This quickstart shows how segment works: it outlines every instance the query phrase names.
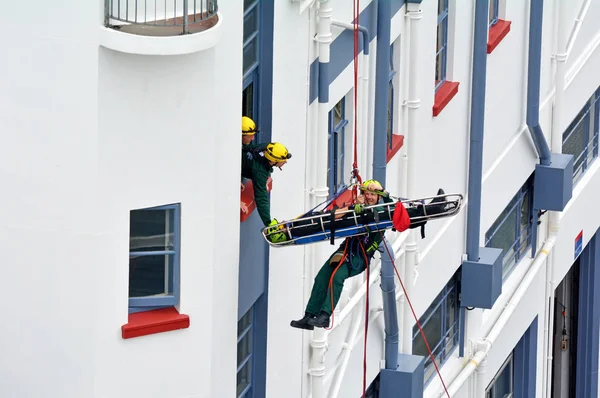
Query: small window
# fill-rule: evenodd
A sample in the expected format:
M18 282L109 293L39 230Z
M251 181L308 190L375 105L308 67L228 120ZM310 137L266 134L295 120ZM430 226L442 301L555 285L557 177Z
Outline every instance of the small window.
M247 313L238 321L237 358L237 383L236 394L237 398L251 398L253 395L252 383L253 371L253 336L254 314L254 309L252 306Z
M435 299L432 304L420 318L419 322L427 339L428 344L438 365L442 364L447 360L458 344L458 332L459 308L458 301L459 281L458 277L459 273L456 273ZM425 383L429 382L435 374L435 368L432 363L426 346L417 325L413 326L413 355L420 355L426 357L425 366Z
M504 280L508 277L514 268L524 256L531 246L533 199L533 174L516 194L490 228L486 233L485 237L486 241L486 247L498 248L503 250L503 269L502 274Z
M436 92L446 80L446 75L448 52L448 0L438 0L437 32L436 57L435 86Z
M572 154L574 158L573 172L574 184L576 184L591 164L598 156L599 117L600 111L600 89L598 89L588 101L563 134L563 142L562 151L566 154Z
M489 0L489 20L488 22L490 27L494 26L498 21L499 17L499 1L501 0Z
M328 166L327 183L331 197L343 189L345 185L344 180L345 129L348 122L345 113L345 98L342 98L329 113L329 127L328 160Z
M387 140L388 146L391 150L393 142L392 138L394 126L394 106L395 108L394 99L394 78L396 74L396 71L394 67L394 43L390 47L389 73L388 88L388 113L387 136Z
M177 305L179 301L179 242L180 204L134 210L130 212L129 289L129 313L168 307Z
M380 394L379 395L380 389L380 375L377 375L371 384L367 389L366 391L365 398L379 398Z
M486 390L486 398L513 398L513 357L512 352L492 381Z

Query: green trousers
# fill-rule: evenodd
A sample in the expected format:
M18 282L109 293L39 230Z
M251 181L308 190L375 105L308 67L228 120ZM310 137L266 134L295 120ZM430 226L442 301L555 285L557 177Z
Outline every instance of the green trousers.
M337 263L333 266L330 263L331 258L335 256L335 252L325 263L321 268L315 278L310 298L306 307L306 312L313 315L319 315L321 311L331 314L338 303L343 287L345 279L361 274L367 268L363 256L354 256L351 263L347 258L338 269L333 278L332 288L333 290L333 307L332 309L331 292L329 289L329 284L331 276L335 270Z

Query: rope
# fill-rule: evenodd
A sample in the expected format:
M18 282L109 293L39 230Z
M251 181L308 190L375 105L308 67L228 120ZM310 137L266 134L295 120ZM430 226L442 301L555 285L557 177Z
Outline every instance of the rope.
M403 282L396 267L394 259L385 240L383 235L383 231L380 231L381 236L388 255L393 265L394 269L407 301L413 316L419 329L421 335L423 339L432 363L433 364L438 375L444 390L448 398L450 398L450 395L445 384L428 342L421 325L417 317L409 297L408 296Z
M353 128L354 136L354 150L353 169L352 173L354 178L359 182L359 185L362 184L362 179L359 173L358 166L358 157L357 150L358 142L357 138L358 134L358 56L359 52L358 39L359 29L358 31L359 22L360 0L353 0L353 21L354 27L353 31L354 35L354 60L353 64L354 70L354 102L353 106L354 110L354 124ZM356 201L358 194L356 184L353 188L353 201ZM364 47L370 43L363 43Z

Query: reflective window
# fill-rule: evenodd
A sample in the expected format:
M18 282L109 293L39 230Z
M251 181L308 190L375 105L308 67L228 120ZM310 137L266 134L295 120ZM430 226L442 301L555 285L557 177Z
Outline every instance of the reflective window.
M438 0L437 34L436 47L436 60L435 83L436 91L446 80L446 68L447 58L448 36L448 0Z
M254 335L253 331L254 317L254 310L252 306L247 313L238 321L237 357L237 384L236 393L238 398L250 398L253 396L252 389L253 354L253 341Z
M513 357L512 352L511 354L494 378L486 390L486 398L511 398L513 395Z
M348 121L345 114L346 109L345 102L345 98L342 98L329 113L329 136L327 186L329 187L330 195L334 195L345 187L344 176L345 136L346 128Z

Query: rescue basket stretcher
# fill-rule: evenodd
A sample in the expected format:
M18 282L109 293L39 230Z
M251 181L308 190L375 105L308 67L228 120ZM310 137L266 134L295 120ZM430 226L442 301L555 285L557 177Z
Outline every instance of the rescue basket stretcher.
M459 212L463 202L463 196L459 194L444 194L418 199L408 200L402 200L366 206L361 214L357 214L351 209L321 212L316 214L285 221L275 225L263 228L261 232L268 244L274 247L309 244L329 240L333 238L344 238L394 228L394 211L397 205L403 205L409 215L411 228L435 219L454 216Z

